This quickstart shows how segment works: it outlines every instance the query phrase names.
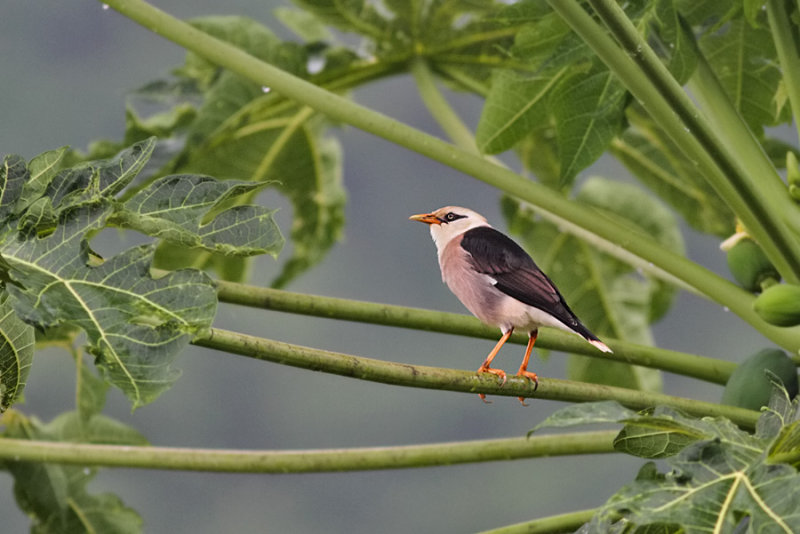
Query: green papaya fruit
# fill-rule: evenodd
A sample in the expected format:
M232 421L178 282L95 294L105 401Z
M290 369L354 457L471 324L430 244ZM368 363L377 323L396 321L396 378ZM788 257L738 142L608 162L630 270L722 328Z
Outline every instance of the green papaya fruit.
M756 242L749 238L743 238L734 245L727 253L727 260L728 266L735 280L745 289L752 292L760 291L762 282L768 279L780 280L780 276L777 270L770 261Z
M797 395L798 389L797 367L784 351L778 349L770 348L764 349L749 357L737 367L728 380L721 400L722 404L731 405L756 410L760 410L762 406L767 406L772 392L772 385L764 370L769 370L780 378L791 398Z
M754 310L764 321L777 326L794 326L800 324L800 286L791 284L777 284L765 289L755 300L753 304Z

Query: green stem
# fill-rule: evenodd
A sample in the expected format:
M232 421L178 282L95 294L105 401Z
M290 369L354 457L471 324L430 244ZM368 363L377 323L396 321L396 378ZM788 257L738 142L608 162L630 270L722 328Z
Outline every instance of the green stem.
M0 459L8 461L27 461L92 466L244 473L292 473L331 472L411 468L467 463L582 454L614 453L613 440L618 433L614 430L552 435L403 446L299 451L253 451L118 445L106 445L0 438Z
M798 50L798 43L795 37L796 27L793 31L790 13L787 9L785 0L767 0L766 5L768 19L781 68L786 89L792 110L797 113L800 108L800 54ZM797 129L800 138L800 121L795 120L795 125Z
M726 417L744 429L753 429L760 413L750 410L650 392L549 378L540 378L537 391L528 379L511 375L505 384L496 376L485 373L479 375L474 372L391 362L310 348L218 329L211 329L206 335L192 341L196 345L253 358L311 370L320 371L358 379L403 386L473 393L576 402L589 402L605 400L614 400L633 409L644 409L659 405L670 406L693 416Z
M762 146L755 137L726 93L721 83L703 54L696 49L697 67L688 83L688 87L700 106L705 112L705 116L713 130L727 146L730 153L736 155L750 177L758 177L758 184L772 209L772 213L779 214L790 224L795 231L800 231L800 226L797 219L798 209L788 194L786 186Z
M577 227L615 246L618 251L638 257L644 263L652 263L738 315L777 344L793 352L800 347L800 332L768 326L752 311L753 296L705 268L681 256L665 250L649 238L630 232L628 228L602 217L596 210L577 205L549 188L526 179L511 171L494 164L468 151L459 149L441 140L318 87L259 60L229 44L214 38L140 0L106 0L106 4L138 23L209 60L258 83L269 87L337 120L347 123L466 173L536 207L540 213L548 213L570 222L570 227Z
M217 281L218 296L221 301L247 306L306 315L453 334L494 340L498 339L498 330L483 324L475 318L464 315L391 305L297 293L224 281ZM615 352L610 354L598 352L595 348L576 336L550 328L543 328L537 341L537 347L562 351L660 369L714 383L724 384L737 365L731 362L622 341L606 340ZM510 341L522 345L527 344L527 334L514 334Z
M480 534L539 534L573 532L584 524L589 522L600 509L588 509L536 519L481 532Z
M800 282L800 244L783 221L770 206L762 191L716 134L645 40L639 34L620 6L614 0L590 0L591 5L621 45L617 45L576 1L548 0L551 5L619 78L688 157L697 163L699 172L710 184L738 216L761 246L786 281Z
M436 86L434 78L425 60L418 58L411 63L411 70L424 103L431 114L448 136L458 146L463 149L477 154L478 152L473 134L451 107Z

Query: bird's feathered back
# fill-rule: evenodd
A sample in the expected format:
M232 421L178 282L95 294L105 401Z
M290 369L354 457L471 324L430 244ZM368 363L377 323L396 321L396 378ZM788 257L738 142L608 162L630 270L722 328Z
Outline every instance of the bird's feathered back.
M560 321L585 337L597 339L576 317L554 284L545 273L541 271L530 256L513 240L492 227L484 226L470 229L463 234L461 245L471 256L470 261L477 272L488 275L495 280L495 287L504 293L526 304L550 313Z

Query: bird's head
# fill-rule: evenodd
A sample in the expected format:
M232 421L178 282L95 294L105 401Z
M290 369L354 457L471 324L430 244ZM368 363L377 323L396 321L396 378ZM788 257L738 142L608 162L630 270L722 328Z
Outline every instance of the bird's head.
M436 244L438 249L442 249L449 241L456 237L473 228L481 226L490 226L483 216L469 209L455 206L446 206L429 213L413 215L409 219L422 222L429 225L432 238Z

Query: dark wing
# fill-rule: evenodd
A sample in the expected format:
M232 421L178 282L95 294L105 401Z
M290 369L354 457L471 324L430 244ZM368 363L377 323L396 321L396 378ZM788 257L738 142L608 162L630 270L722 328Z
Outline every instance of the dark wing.
M491 227L476 227L464 233L461 245L471 256L472 265L479 272L485 274L496 280L495 287L502 292L528 305L549 313L577 332L592 339L597 339L575 316L554 284L537 266L531 257L513 240Z

